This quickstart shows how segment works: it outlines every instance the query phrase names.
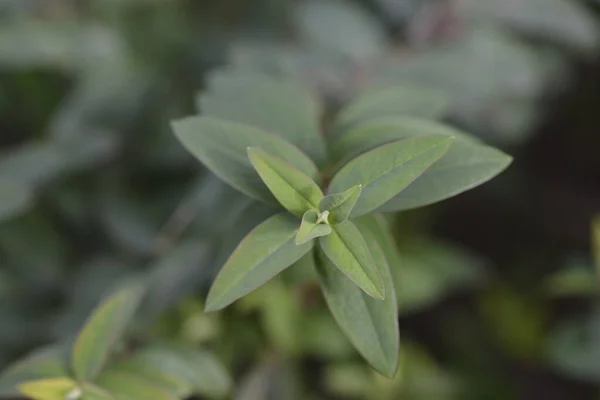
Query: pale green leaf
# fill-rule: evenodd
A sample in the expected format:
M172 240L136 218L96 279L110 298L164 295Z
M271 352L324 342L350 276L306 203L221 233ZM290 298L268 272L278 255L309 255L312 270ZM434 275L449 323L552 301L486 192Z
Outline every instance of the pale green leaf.
M455 139L447 152L430 168L404 190L381 207L378 211L399 211L431 204L459 194L486 182L504 170L511 162L512 158L498 150L485 145L468 135L450 127L434 122L405 117L403 118L386 118L363 124L342 134L332 147L339 150L338 156L345 159L355 156L378 146L398 140L433 135L455 136Z
M351 217L357 217L374 210L384 204L412 183L446 153L452 144L454 137L441 135L432 135L402 140L380 146L355 158L343 167L334 177L329 188L329 192L340 192L357 185L362 185L362 193L351 213Z
M353 126L383 117L406 116L417 117L427 119L438 119L443 117L448 113L450 105L446 94L442 91L425 87L411 86L406 85L372 89L359 96L344 108L337 117L334 130L336 136Z
M81 391L82 395L81 400L115 400L112 394L97 386L89 383L83 383L81 386Z
M71 400L66 396L77 388L77 383L73 380L69 378L52 378L50 379L45 379L27 382L20 384L18 388L20 392L33 400Z
M323 198L323 193L319 187L310 177L306 176L303 172L279 158L271 156L261 149L251 147L247 150L249 159L261 178L282 206L294 214L300 217L308 210L317 208L320 200Z
M320 132L319 124L321 109L314 96L298 83L254 72L230 70L222 70L210 77L208 84L208 90L198 96L197 102L202 114L250 125L265 131L281 136L299 148L319 163L325 160L325 146L324 139Z
M248 234L237 247L221 270L211 288L207 299L206 310L211 311L223 308L262 285L298 260L312 248L312 241L300 246L295 244L295 238L298 228L298 220L288 214L277 214L262 223Z
M321 248L330 261L353 282L364 291L371 296L378 299L384 299L386 295L385 284L364 239L359 230L354 223L348 220L342 224L334 226L331 234L320 238L319 243Z
M180 397L188 397L195 394L213 397L223 397L231 390L232 382L230 376L223 366L214 356L207 352L193 348L172 344L161 343L151 345L138 351L131 357L114 365L111 370L128 372L144 378Z
M4 179L0 180L0 222L7 219L17 216L26 210L31 204L33 200L33 194L31 189L25 185L14 182Z
M17 386L21 383L43 379L67 377L69 375L68 360L68 350L66 346L51 346L34 352L7 368L0 376L0 397L17 397L19 392Z
M114 346L120 339L133 316L140 302L144 291L141 285L132 285L124 288L112 295L94 311L79 334L73 347L72 360L71 358L73 372L78 380L91 381L99 374L106 363Z
M308 210L303 216L301 224L299 229L297 233L295 241L297 245L301 245L318 237L329 235L332 231L330 226L326 224L322 223L318 223L319 213L313 210Z
M349 216L360 196L362 189L362 185L357 185L341 193L331 194L323 198L319 203L319 208L320 212L329 211L329 221L333 224L339 224L344 222Z
M399 331L397 317L397 302L388 265L381 249L376 241L376 237L365 226L364 236L374 260L375 267L383 280L386 296L385 300L378 300L366 295L332 264L320 251L317 266L324 295L328 305L337 322L353 345L372 366L382 374L388 377L393 377L398 369L399 343Z
M100 375L97 380L98 385L112 394L115 400L178 400L175 395L162 388L151 381L128 372L107 370Z
M293 145L285 140L275 135L250 126L209 117L199 117L195 116L176 121L172 123L175 134L187 150L200 160L203 164L220 178L235 188L252 197L273 204L277 204L276 200L257 174L250 162L247 155L247 147L258 147L275 156L284 159L314 180L319 181L318 171L312 160Z

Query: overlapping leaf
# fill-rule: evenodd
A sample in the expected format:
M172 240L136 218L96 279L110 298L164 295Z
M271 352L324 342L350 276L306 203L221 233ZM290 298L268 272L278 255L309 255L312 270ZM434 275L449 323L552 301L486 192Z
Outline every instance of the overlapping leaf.
M331 228L328 224L318 223L319 214L313 210L308 210L303 216L301 224L296 236L295 240L297 245L303 244L315 238L327 235L331 233Z
M329 211L329 221L333 224L339 224L344 222L349 216L360 196L362 189L362 185L357 185L341 193L331 194L323 198L319 203L319 208L320 212Z

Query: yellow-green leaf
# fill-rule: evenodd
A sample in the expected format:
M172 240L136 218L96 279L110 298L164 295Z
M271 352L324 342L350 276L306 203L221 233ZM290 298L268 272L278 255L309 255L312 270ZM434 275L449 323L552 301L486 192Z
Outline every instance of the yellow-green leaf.
M73 380L69 378L52 378L50 379L45 379L27 382L20 384L18 388L20 392L33 400L70 400L67 395L77 390L77 383ZM71 400L77 400L77 398L74 398Z
M178 400L175 395L160 387L151 381L128 372L106 370L98 377L97 384L101 387L111 393L115 400Z
M94 311L79 334L73 347L72 360L72 368L76 378L83 381L92 381L102 370L114 346L121 338L128 323L133 317L143 295L143 286L135 284L124 288L112 295Z
M331 234L320 238L319 243L321 248L329 260L342 272L364 291L371 296L378 299L384 299L386 295L384 283L365 241L359 230L353 222L348 220L342 224L333 226Z
M270 155L261 149L249 147L247 151L249 159L261 178L282 206L294 214L300 217L308 210L317 208L320 200L324 197L320 187L313 180L298 169L279 158Z

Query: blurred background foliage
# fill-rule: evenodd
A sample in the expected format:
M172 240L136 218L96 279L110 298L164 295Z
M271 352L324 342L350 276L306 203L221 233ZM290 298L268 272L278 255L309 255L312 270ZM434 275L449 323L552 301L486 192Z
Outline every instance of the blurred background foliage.
M598 399L600 395L600 306L599 302L600 222L591 222L600 209L600 120L599 1L590 0L204 0L0 0L0 370L32 349L74 336L96 304L123 279L148 274L151 288L132 329L136 339L171 338L214 349L235 376L238 400L279 399ZM399 245L401 267L392 271L397 288L402 336L401 372L389 381L367 368L332 321L311 275L286 274L219 314L203 314L201 301L221 264L244 234L271 212L218 181L186 153L171 134L169 121L194 112L196 92L218 84L217 66L295 77L324 97L326 110L333 111L366 88L401 84L444 94L447 104L423 103L414 116L437 117L439 107L447 111L447 120L514 155L517 162L501 177L473 191L437 205L388 217ZM596 259L593 255L590 227L596 232Z

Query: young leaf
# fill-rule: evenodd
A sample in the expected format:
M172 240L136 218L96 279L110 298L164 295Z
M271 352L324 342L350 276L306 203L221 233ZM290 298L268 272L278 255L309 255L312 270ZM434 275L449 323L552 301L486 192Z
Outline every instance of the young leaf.
M296 236L295 240L297 245L301 245L315 238L328 235L332 232L331 227L327 224L318 223L319 213L313 210L307 210L303 216L301 224Z
M103 372L98 378L97 383L99 386L111 393L116 400L178 400L175 395L159 387L155 383L128 372L116 371L112 371L108 370Z
M325 142L318 125L321 111L316 99L301 85L290 81L253 72L229 70L222 70L213 75L208 82L209 90L198 97L197 102L201 113L220 118L253 126L262 130L279 135L295 145L319 163L325 160Z
M357 285L368 294L373 297L379 299L384 299L386 295L385 290L385 286L374 262L373 258L361 233L352 221L348 220L342 224L334 226L331 234L320 238L319 242L321 248L325 254L332 262L340 270Z
M323 198L323 193L317 184L309 177L295 167L276 157L270 155L258 148L249 147L247 151L250 161L264 182L283 207L300 217L308 210L317 208L320 200Z
M188 397L194 394L212 397L224 397L231 390L232 382L229 375L221 363L213 356L207 352L187 347L168 344L153 344L137 352L131 357L113 366L112 370L127 372L138 375L175 394L179 397Z
M312 247L312 242L297 246L294 239L298 229L297 220L289 214L278 214L265 221L249 233L237 247L221 270L211 288L207 299L206 310L213 311L223 308L262 285L306 254Z
M332 264L322 252L318 251L317 262L317 270L319 274L321 284L328 306L341 329L355 347L372 366L382 374L390 378L394 376L398 367L399 343L399 331L397 317L397 302L391 277L386 259L373 234L367 230L364 233L365 240L374 259L374 263L383 280L386 296L385 300L378 300L366 295Z
M0 377L0 397L19 397L18 385L25 382L45 379L66 377L69 375L68 360L69 349L65 346L52 346L34 352L5 370Z
M457 130L435 122L406 117L400 118L384 118L363 124L346 132L332 145L332 149L337 149L337 157L347 159L384 144L399 140L427 135L439 135L454 136L455 139L447 153L420 177L399 194L382 206L378 211L399 211L431 204L454 196L488 181L506 168L510 163L512 158L498 150L483 144L476 139Z
M319 203L319 209L321 212L325 211L329 211L329 221L333 224L340 224L346 221L360 196L362 189L362 185L357 185L341 193L331 194L323 198Z
M433 135L407 139L380 146L352 160L337 173L333 179L329 188L329 192L340 192L359 184L362 184L362 193L351 213L351 217L357 217L376 209L395 196L413 182L447 152L454 138L441 135Z
M20 384L18 388L20 392L33 400L71 400L66 396L77 388L77 383L69 378L54 378L50 379L45 379L27 382Z
M448 113L450 104L444 92L432 88L409 86L395 86L370 90L355 99L341 111L335 123L335 128L336 135L352 126L383 117L403 115L428 119L438 119L443 117Z
M91 381L100 373L106 362L114 345L121 337L134 314L141 300L144 291L141 285L133 285L124 288L111 296L94 311L79 334L73 347L72 358L72 368L76 378L82 381Z
M275 156L284 159L314 180L318 182L319 176L318 171L313 161L292 144L274 134L265 132L253 127L209 117L199 117L195 116L172 122L174 132L185 148L197 158L217 176L238 190L256 199L273 204L278 204L273 196L253 168L247 156L247 147L258 147Z

